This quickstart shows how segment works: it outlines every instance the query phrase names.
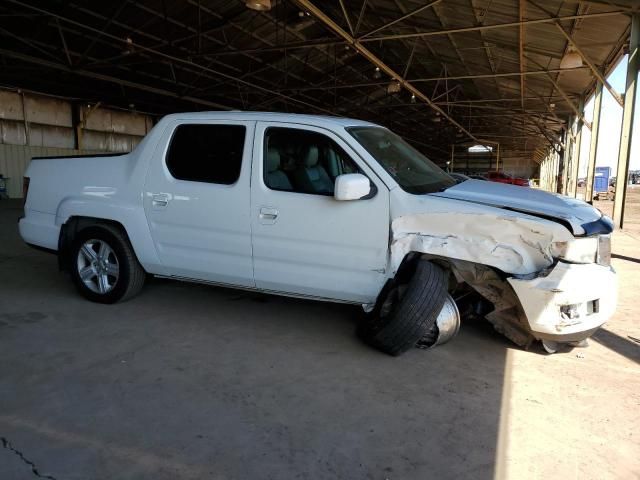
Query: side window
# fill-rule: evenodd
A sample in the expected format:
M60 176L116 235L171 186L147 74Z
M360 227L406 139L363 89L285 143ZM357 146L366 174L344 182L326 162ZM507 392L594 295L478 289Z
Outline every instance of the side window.
M182 124L177 127L173 134L166 157L166 163L170 173L175 179L229 185L237 181L240 174L246 131L245 126L235 125L193 124Z
M362 173L358 167L338 144L328 137L317 132L288 128L271 127L265 131L264 154L264 181L267 187L276 190L325 195L333 195L334 191L335 178L341 174L352 173Z

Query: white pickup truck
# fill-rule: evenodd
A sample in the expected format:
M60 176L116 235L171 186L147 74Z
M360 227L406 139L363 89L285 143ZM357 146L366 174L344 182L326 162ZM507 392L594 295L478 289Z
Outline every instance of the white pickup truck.
M561 343L581 342L612 316L616 303L616 276L610 265L611 221L585 202L533 189L469 179L460 184L388 129L364 121L319 116L244 112L178 113L164 117L131 154L33 159L26 172L24 217L19 222L20 235L28 244L57 252L61 268L70 272L81 294L93 301L111 303L125 300L140 292L147 274L305 298L362 305L367 313L358 331L368 343L395 356L416 345L429 346L450 338L458 329L460 313L475 311L488 319L498 331L525 348L538 339L551 352Z

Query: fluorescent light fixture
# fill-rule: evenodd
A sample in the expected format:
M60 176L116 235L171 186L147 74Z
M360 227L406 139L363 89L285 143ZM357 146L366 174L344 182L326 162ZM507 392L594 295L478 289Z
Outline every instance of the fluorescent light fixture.
M481 145L477 144L472 146L468 148L468 152L471 153L489 153L493 151L493 147L489 146Z
M271 0L245 0L245 4L247 8L258 11L269 11L272 7Z

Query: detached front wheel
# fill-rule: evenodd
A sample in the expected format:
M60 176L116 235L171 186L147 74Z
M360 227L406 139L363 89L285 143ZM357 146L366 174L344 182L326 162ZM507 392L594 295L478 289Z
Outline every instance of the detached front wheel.
M79 232L74 240L70 257L70 269L75 284L79 292L86 298L95 302L109 304L127 300L139 292L144 284L145 273L138 261L128 239L120 229L110 225L101 225L87 228Z
M382 351L391 355L397 356L410 349L429 332L433 329L437 318L447 298L447 289L448 285L446 273L438 266L427 261L419 260L414 273L407 285L400 285L391 290L377 311L369 321L360 326L359 333L365 342Z

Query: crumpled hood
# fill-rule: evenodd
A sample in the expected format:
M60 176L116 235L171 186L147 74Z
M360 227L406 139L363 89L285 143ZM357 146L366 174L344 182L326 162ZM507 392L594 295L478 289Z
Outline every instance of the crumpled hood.
M606 217L602 216L598 210L584 201L532 188L472 179L456 185L441 192L434 193L429 195L446 198L466 201L504 208L561 220L571 225L574 235L581 235L599 233L609 233L612 229L612 222Z

